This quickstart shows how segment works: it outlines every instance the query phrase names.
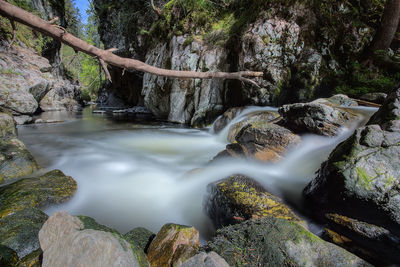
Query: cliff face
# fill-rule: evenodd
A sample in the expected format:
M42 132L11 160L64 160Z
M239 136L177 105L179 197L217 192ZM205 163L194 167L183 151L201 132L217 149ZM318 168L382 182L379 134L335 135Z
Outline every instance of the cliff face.
M375 24L381 15L380 1L317 1L311 0L265 1L245 0L217 1L213 4L199 4L203 1L155 1L157 7L161 9L161 17L150 7L150 1L116 0L112 1L94 0L95 5L100 21L100 33L106 48L114 47L119 49L116 53L145 61L149 64L168 69L204 71L231 71L252 70L265 72L264 78L256 80L261 88L235 81L207 80L178 80L133 72L125 72L121 79L122 70L111 68L115 82L112 86L112 90L131 105L142 103L156 115L174 122L189 123L195 126L205 126L229 107L245 105L275 105L292 102L307 101L319 96L330 93L334 85L332 79L348 71L349 66L359 57L369 43L374 33ZM354 4L363 13L354 11Z

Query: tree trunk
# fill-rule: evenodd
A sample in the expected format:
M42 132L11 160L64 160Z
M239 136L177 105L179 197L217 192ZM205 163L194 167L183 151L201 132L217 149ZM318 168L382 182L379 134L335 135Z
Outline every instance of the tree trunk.
M374 57L375 52L379 50L386 51L390 46L392 42L397 31L400 19L400 0L387 0L385 7L384 12L381 19L381 23L375 35L371 45L369 49L369 57Z
M126 69L132 69L160 76L176 78L189 78L210 79L214 78L225 79L235 79L250 83L256 86L259 86L254 81L244 77L263 77L263 72L246 71L229 73L225 72L206 72L184 71L169 70L151 66L135 59L125 58L120 57L108 51L97 48L91 45L67 32L63 28L53 25L26 11L4 1L5 0L0 0L0 15L4 16L26 25L71 47L75 50L88 54L111 65Z

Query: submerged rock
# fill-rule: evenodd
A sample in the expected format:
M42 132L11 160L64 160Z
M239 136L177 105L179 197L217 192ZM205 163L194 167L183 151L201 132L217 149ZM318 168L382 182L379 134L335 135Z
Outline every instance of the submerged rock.
M29 175L38 170L38 166L36 162L33 157L22 142L14 137L10 139L0 139L0 184L7 180L23 177Z
M43 251L43 267L49 266L120 266L139 267L139 264L131 249L131 245L127 242L119 237L108 232L85 229L83 223L76 217L71 216L65 212L59 212L50 217L43 226L39 233L40 245Z
M179 267L229 267L228 263L220 256L216 253L212 251L208 253L202 252L192 257L180 265L177 266Z
M28 208L16 212L8 216L4 217L0 219L0 244L4 245L12 249L17 253L19 258L23 259L22 258L34 252L40 248L38 237L39 231L46 220L47 220L48 216L39 209L32 208Z
M151 243L149 247L147 256L151 266L173 266L178 265L195 255L200 247L199 238L199 233L196 229L192 227L174 224L168 224L164 225Z
M400 175L400 145L400 89L396 89L388 98L385 103L370 120L367 126L357 129L353 135L334 150L327 161L323 163L317 177L305 188L304 195L317 216L324 218L327 213L336 214L347 217L349 222L356 222L373 233L377 226L384 228L392 236L396 236L393 240L400 240ZM386 254L380 252L385 246L385 235L373 242L364 242L370 251L374 251L378 257ZM350 232L351 239L365 239L362 233L356 231L356 227L347 228L343 233ZM400 255L400 246L391 246L398 252L394 255ZM395 262L400 263L400 257L396 256ZM383 256L383 262L387 259ZM399 241L394 242L400 245Z
M31 207L43 207L50 204L56 204L61 203L69 199L75 192L77 188L77 184L72 177L66 176L59 170L54 170L38 177L29 178L25 178L13 183L0 188L0 218L2 218L18 211Z
M215 251L220 255L228 262L230 266L294 266L372 266L356 256L333 244L326 242L314 235L298 224L284 219L270 217L256 220L251 220L238 224L226 227L218 230L215 237L204 246L205 251Z
M296 133L311 133L328 136L338 135L340 127L347 126L352 122L356 120L355 116L345 111L328 105L312 102L310 103L298 103L289 105L285 105L279 109L279 112L283 118L282 125L290 129Z
M17 131L14 120L12 115L7 113L4 113L0 111L0 139L3 138L13 138L17 136Z
M283 203L281 199L267 192L260 184L248 177L241 175L233 175L228 178L221 181L209 184L207 188L208 194L205 204L205 209L217 228L236 223L244 220L269 217L281 218L304 224L301 220L288 206Z

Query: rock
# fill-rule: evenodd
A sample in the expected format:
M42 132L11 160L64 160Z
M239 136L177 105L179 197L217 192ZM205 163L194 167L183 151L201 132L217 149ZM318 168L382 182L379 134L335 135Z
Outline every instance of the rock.
M387 94L383 93L368 93L358 97L362 100L378 104L382 104L384 103L386 98L387 98Z
M31 116L26 115L23 115L19 116L14 116L14 119L18 125L22 125L30 123L34 120L33 119Z
M358 106L358 102L353 99L348 97L348 96L340 94L336 95L335 95L329 98L321 98L313 101L310 103L323 104L334 107L351 107Z
M220 132L236 117L244 110L244 107L233 107L235 108L231 108L226 111L220 116L217 119L213 124L213 129L215 133L219 133Z
M0 139L0 184L4 181L17 178L23 177L29 175L38 170L38 166L36 162L33 157L22 142L14 137L10 139Z
M17 90L13 91L10 89L6 89L0 88L0 92L3 91L0 95L0 105L1 105L19 114L27 115L31 115L36 112L38 107L38 103L31 94L27 93L22 90Z
M212 251L208 253L202 252L194 256L186 261L181 265L177 266L180 267L229 267L229 266L225 260L215 252Z
M5 113L0 112L0 138L12 138L17 136L17 131L13 117L11 114Z
M66 176L59 170L54 170L38 177L29 178L25 178L13 183L0 188L0 218L2 218L23 209L31 207L44 207L50 204L59 204L69 199L75 192L77 188L77 184L72 177Z
M333 241L337 244L356 254L362 256L378 266L387 265L400 261L399 253L400 249L400 241L399 237L395 235L385 228L370 224L351 218L337 214L327 214L324 216L328 219L329 228L340 233L341 237L340 242L333 236ZM327 230L331 237L335 234L332 230ZM374 253L369 252L371 247L374 247Z
M304 224L301 220L288 206L283 203L281 199L267 192L260 184L248 177L241 175L234 175L218 182L212 183L207 186L208 195L205 204L205 208L209 216L217 229L228 225L237 223L241 221L256 218L261 218L270 217L281 218Z
M40 267L42 266L41 261L42 263L42 251L41 249L37 249L39 250L33 252L20 260L18 263L18 267Z
M31 86L28 90L28 92L32 94L36 101L39 103L51 88L52 86L53 85L49 85L48 81L46 79L42 79L42 78L37 81L35 81L33 86Z
M149 246L147 255L151 266L173 266L178 265L195 255L200 247L199 238L199 232L192 227L173 224L166 224L161 229Z
M19 258L23 259L22 258L34 252L40 248L39 244L38 235L39 231L46 220L47 220L48 216L39 209L32 208L28 208L16 212L0 219L0 244L4 245L12 249L17 253Z
M9 267L13 267L17 265L18 259L16 252L6 246L0 245L0 266Z
M43 98L40 102L40 108L44 111L63 111L67 110L72 111L76 106L80 106L77 100L80 96L80 92L79 87L67 82L62 82L55 84L55 88L50 90Z
M230 226L218 230L215 237L205 245L204 251L214 251L220 255L227 261L230 266L339 266L372 266L356 256L333 244L324 241L311 233L297 223L288 221L284 219L270 217L268 218L246 221L242 223Z
M152 232L143 227L139 227L130 231L123 235L124 239L128 241L128 242L132 244L133 243L137 245L140 249L146 253L148 249L149 246L156 235Z
M298 103L289 105L285 105L279 109L279 112L283 118L282 125L290 129L296 133L311 133L328 136L333 136L338 134L341 127L350 125L356 118L355 116L340 109L329 106L324 104L312 103Z
M50 266L121 266L139 267L140 266L132 252L130 244L117 236L107 232L85 229L82 223L78 218L71 216L65 212L59 212L50 217L43 226L39 233L40 245L43 251L43 267Z
M400 240L400 179L399 175L400 171L400 126L400 88L389 95L385 103L370 120L367 126L357 129L353 135L343 143L339 144L331 154L326 162L322 164L317 176L304 190L304 194L315 215L325 219L326 214L337 214L348 218L372 232L376 232L377 226L395 236L394 240ZM379 258L386 253L379 252L385 247L386 233L379 241L362 243L371 251L375 253ZM362 233L354 230L359 227L347 228L338 232L353 239L365 239ZM397 250L397 256L400 252L399 247L392 247ZM400 264L400 256L395 262ZM383 257L383 262L388 258Z

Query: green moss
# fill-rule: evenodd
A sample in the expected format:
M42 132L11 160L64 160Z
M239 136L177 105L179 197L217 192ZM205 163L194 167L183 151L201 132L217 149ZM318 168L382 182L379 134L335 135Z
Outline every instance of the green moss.
M370 190L374 180L378 177L377 176L373 177L368 175L366 171L362 168L357 166L356 171L358 179L358 184L359 184L365 188L365 189Z

